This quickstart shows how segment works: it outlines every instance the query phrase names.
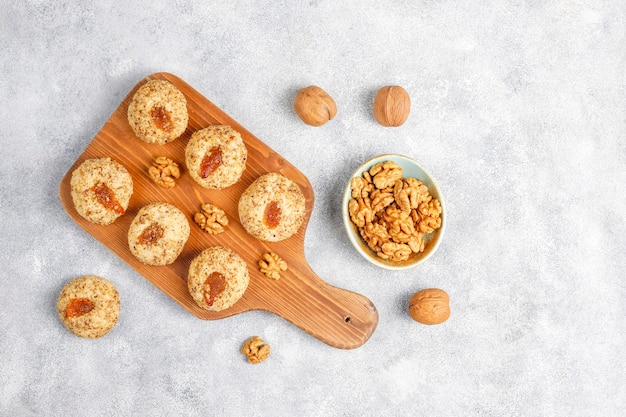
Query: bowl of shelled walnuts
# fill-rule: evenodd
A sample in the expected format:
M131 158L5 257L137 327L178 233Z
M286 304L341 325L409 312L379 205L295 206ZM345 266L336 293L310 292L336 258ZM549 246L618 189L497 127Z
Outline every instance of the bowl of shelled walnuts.
M414 160L406 156L394 154L384 154L368 160L356 169L346 185L342 203L342 215L347 234L354 247L366 260L385 269L400 270L412 268L425 261L437 250L445 229L445 207L440 190L432 176Z

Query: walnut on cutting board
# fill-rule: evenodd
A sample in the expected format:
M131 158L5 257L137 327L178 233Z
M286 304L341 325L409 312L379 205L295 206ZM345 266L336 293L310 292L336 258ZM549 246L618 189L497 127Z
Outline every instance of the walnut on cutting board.
M263 259L259 260L258 264L261 272L271 279L276 280L280 279L280 271L287 271L287 263L274 252L271 252L263 254Z
M218 234L224 232L226 226L228 226L228 219L224 211L218 207L209 203L201 205L201 211L194 214L194 222L199 225L201 229L210 234Z
M178 164L168 157L160 156L153 161L152 166L149 167L148 172L149 176L153 182L164 188L171 188L175 186L175 179L180 178L180 170Z

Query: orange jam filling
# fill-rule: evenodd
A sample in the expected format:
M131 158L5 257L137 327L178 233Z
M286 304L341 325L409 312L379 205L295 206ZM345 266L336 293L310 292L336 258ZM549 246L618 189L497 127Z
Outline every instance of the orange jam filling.
M138 244L148 245L152 245L157 243L159 239L163 237L164 229L157 223L153 223L144 229L138 239Z
M204 283L204 298L208 305L208 306L212 306L214 302L216 297L224 291L226 287L226 280L223 274L216 272L212 272L207 278Z
M117 200L115 197L114 193L105 183L101 182L90 188L95 194L97 201L105 207L112 210L116 213L121 215L125 213L125 210Z
M220 147L213 147L204 157L201 162L200 169L200 178L206 178L218 168L222 164L223 156L222 151Z
M155 106L150 110L150 115L155 125L161 130L166 132L170 132L174 127L171 118L171 113L162 106Z
M72 298L69 302L66 308L65 315L67 317L79 317L90 312L95 308L95 304L90 300L86 298Z
M281 209L279 205L276 201L271 201L266 207L264 213L263 221L266 226L271 229L275 228L279 225L281 217Z

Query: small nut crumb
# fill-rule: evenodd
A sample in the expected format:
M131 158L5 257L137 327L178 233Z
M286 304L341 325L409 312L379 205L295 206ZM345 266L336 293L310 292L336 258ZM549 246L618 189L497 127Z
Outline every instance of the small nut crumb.
M270 353L270 345L265 343L259 336L253 336L244 342L241 348L241 353L247 356L248 363L257 364L263 361L269 357Z
M287 271L287 263L275 253L271 252L263 254L263 259L259 260L258 264L262 273L266 275L268 278L276 280L280 279L280 271Z
M160 156L155 159L149 168L148 171L149 176L153 182L162 187L167 188L171 188L175 186L175 179L180 178L180 170L178 164L168 157Z
M212 204L206 203L201 206L201 211L194 214L194 222L198 224L200 228L210 234L218 234L224 232L224 227L228 226L228 218L223 210Z

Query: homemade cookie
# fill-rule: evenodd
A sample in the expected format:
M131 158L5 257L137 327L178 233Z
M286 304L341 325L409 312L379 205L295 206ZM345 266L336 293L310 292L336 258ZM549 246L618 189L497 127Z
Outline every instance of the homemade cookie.
M286 239L297 232L304 219L305 213L305 198L297 184L283 175L276 173L268 173L258 178L242 193L238 205L238 210L241 223L249 234L258 239L266 241L274 242Z
M186 98L180 90L168 81L162 80L151 80L144 84L136 91L128 108L127 116L130 125L137 137L145 142L163 145L174 140L183 134L188 124L188 114Z
M118 293L114 285L106 279L96 276L84 276L68 282L61 291L57 301L57 307L59 318L68 330L80 337L89 338L98 338L103 336L111 330L117 322L120 309L120 303Z
M87 159L73 171L70 183L72 200L77 211L82 217L93 223L105 225L113 223L119 216L123 215L128 207L133 190L133 180L126 168L118 162L107 158Z
M128 232L128 242L131 253L141 262L150 265L159 266L172 264L180 254L189 237L190 231L190 225L185 215L176 207L170 204L162 202L155 202L147 205L140 209L130 226Z
M246 167L247 155L247 149L240 134L230 126L220 125L214 125L193 133L185 149L186 166L191 177L201 186L210 189L222 189L234 184L239 180Z
M249 275L246 263L238 254L226 247L217 246L206 249L190 262L188 277L188 289L192 297L201 308L212 311L219 311L229 308L242 297L247 288L249 281Z

